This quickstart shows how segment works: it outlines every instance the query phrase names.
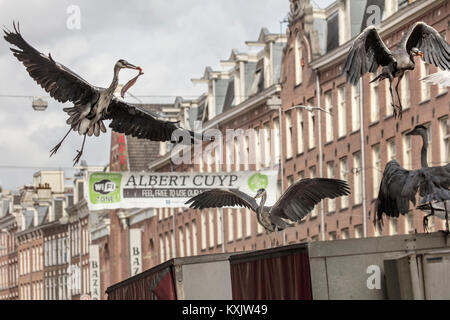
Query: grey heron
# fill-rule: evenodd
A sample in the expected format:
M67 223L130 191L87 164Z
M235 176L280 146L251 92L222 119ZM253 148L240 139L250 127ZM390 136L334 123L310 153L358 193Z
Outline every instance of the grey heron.
M236 206L249 208L256 213L258 222L269 232L273 232L277 230L281 230L293 225L283 220L299 221L305 217L320 201L326 198L334 199L339 196L349 195L351 189L346 182L338 179L318 178L298 180L291 185L287 189L273 206L264 206L267 199L267 191L264 189L259 189L254 197L236 189L214 189L206 191L195 196L188 200L185 204L190 204L190 208L198 209L211 208L231 207ZM255 200L261 198L259 206Z
M445 200L450 200L450 164L442 166L429 167L427 161L427 154L428 140L426 128L422 125L417 125L414 129L407 133L409 135L417 135L421 136L423 142L421 152L421 168L416 170L407 170L401 167L399 163L395 160L391 160L386 164L379 190L378 198L376 202L376 215L373 222L382 221L383 213L390 217L399 217L400 214L404 215L408 213L410 208L410 200L415 206L417 191L421 198L420 205L428 204L432 209L434 204L442 202L446 204ZM424 219L424 226L426 226L426 216ZM448 216L445 212L445 219L448 220ZM446 227L448 232L448 221Z
M356 85L361 77L368 72L376 73L379 66L383 66L380 74L371 81L372 82L385 79L389 80L392 105L394 109L394 117L401 117L402 111L402 105L398 90L399 84L405 73L409 70L414 70L415 66L415 57L419 56L426 62L434 65L444 70L450 70L450 46L434 28L423 22L417 22L410 27L392 53L381 39L376 27L372 26L367 27L354 41L350 49L341 73L346 75L346 82ZM395 87L398 100L398 105L396 105L393 92L394 78L399 78Z
M100 132L107 132L102 120L112 120L109 127L119 133L123 133L134 137L158 141L186 142L190 143L194 141L194 138L203 139L203 135L181 128L178 123L159 119L157 114L126 102L115 97L114 93L118 85L120 70L126 68L139 70L139 75L127 83L122 91L122 96L129 87L134 84L138 76L142 74L142 69L122 59L118 60L115 65L112 82L108 88L102 88L94 86L63 65L55 61L50 54L48 56L41 53L26 42L20 33L19 24L13 23L14 31L4 30L4 40L18 48L10 48L16 58L23 63L30 76L52 97L59 102L64 103L71 101L74 107L62 108L69 116L66 123L70 125L70 129L63 138L50 152L50 156L56 153L71 130L75 131L84 136L81 148L74 159L74 165L79 161L83 152L86 136L99 136ZM180 130L178 139L172 137L172 132Z

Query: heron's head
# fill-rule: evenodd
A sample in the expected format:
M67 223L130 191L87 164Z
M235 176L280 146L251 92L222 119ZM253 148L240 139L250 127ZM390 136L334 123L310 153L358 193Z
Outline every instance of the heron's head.
M123 59L121 59L117 61L115 65L115 68L123 69L126 68L138 70L142 71L141 70L141 68L130 63Z
M266 190L263 188L262 188L258 190L254 198L255 199L257 199L261 197L266 194Z
M405 134L408 135L424 135L422 134L426 133L427 129L425 126L421 125L416 125L412 130Z
M414 56L420 56L423 60L423 55L424 57L422 50L421 52L418 48L414 47L413 47L410 52L411 55Z

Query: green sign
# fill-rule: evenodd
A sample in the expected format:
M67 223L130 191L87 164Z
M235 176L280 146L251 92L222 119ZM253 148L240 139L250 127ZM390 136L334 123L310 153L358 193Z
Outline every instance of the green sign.
M254 173L248 180L248 185L251 190L256 192L257 190L262 188L266 189L268 185L268 176L264 174L260 173Z
M102 172L100 173L94 173L90 175L89 185L89 189L90 201L94 204L102 204L117 203L121 201L121 185L122 173L106 173Z

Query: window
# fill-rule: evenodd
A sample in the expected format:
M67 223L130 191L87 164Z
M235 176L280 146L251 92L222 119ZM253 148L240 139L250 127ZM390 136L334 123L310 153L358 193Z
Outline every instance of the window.
M341 45L348 41L351 37L350 20L350 0L343 0L338 2L338 14L339 28L338 26L339 32L339 45Z
M351 87L352 99L352 131L356 131L360 129L360 86L358 82L358 85L354 86Z
M433 162L432 159L432 137L432 128L431 123L428 123L424 125L426 127L427 139L428 144L427 151L427 163L431 166Z
M210 207L208 216L209 218L209 245L210 247L214 247L215 243L214 230L215 230L214 225L214 212L212 208L211 209Z
M348 181L348 162L347 157L343 157L345 158L341 158L339 162L340 178L341 180ZM341 205L341 209L342 209L348 208L348 196L342 196L341 198L340 196Z
M409 212L405 217L405 234L412 234L415 232L414 225L414 216L412 212Z
M223 208L218 208L216 211L216 216L217 222L216 227L217 225L217 244L219 245L223 243L223 233L222 235L223 229Z
M333 112L332 101L332 94L331 90L325 93L325 110L327 111L325 114L326 134L326 142L331 142L334 138L333 118L332 117Z
M411 170L412 168L412 140L410 135L406 135L404 132L403 137L403 167L408 170Z
M206 231L207 225L205 209L202 209L201 212L201 248L202 250L206 249L207 243L207 241L206 237L207 235Z
M192 234L193 244L192 242L193 254L194 256L197 255L197 227L196 220L193 220L192 223Z
M236 238L239 239L241 239L243 235L242 224L242 210L244 209L238 208L240 209L236 209L236 222L237 234Z
M181 227L179 227L179 240L180 246L179 244L180 257L183 257L184 255L184 250L185 242L183 228Z
M396 148L395 137L394 137L387 140L387 162L391 161L392 160L396 159Z
M390 235L394 235L398 234L398 220L395 218L389 218L389 233Z
M409 108L410 106L410 79L409 74L407 71L404 75L403 79L401 80L400 87L401 92L400 98L401 96L402 105L404 110Z
M303 110L301 108L297 108L296 112L297 116L297 153L299 154L304 152L304 138L303 140L304 134L303 114Z
M190 228L189 224L185 224L185 229L186 239L185 244L186 242L186 254L187 256L191 256L191 235Z
M385 6L386 6L385 10L386 18L391 16L393 14L398 10L398 1L387 0L389 1L385 1Z
M246 237L250 237L251 235L251 224L252 220L251 218L253 213L248 209L246 208L247 209L242 209L244 210L245 218L245 222L246 230L245 235Z
M357 238L362 238L363 236L363 226L361 225L355 225L354 229L355 235L354 237Z
M290 158L293 156L292 151L292 125L291 112L287 112L286 115L286 158Z
M447 116L443 118L442 117L439 121L440 125L440 157L441 165L446 164L450 161L450 128L449 117Z
M309 149L311 149L315 147L315 128L316 124L315 121L315 117L314 112L307 112L308 116L308 127Z
M347 129L346 108L346 90L345 86L341 86L339 87L338 88L337 96L338 118L338 137L342 137L346 135Z
M421 101L425 101L430 99L431 93L431 84L427 82L423 81L420 81L421 97ZM420 61L420 78L427 77L430 73L430 65L422 60L421 58Z
M277 117L274 121L274 142L273 140L274 145L275 161L279 163L281 160L281 151L280 153L281 147L279 142L280 140L280 123L278 118Z
M378 221L375 222L374 229L374 236L377 237L381 236L382 234L382 226L381 221L376 220Z
M329 240L337 240L337 234L334 230L333 232L329 232Z
M265 167L269 167L271 164L271 132L270 128L269 123L265 123L264 126L264 165Z
M170 247L170 242L168 233L166 231L165 236L165 250L166 254L165 256L166 260L169 260L171 258Z
M361 154L359 151L353 154L353 181L354 185L353 188L354 204L361 204L362 202L362 171L361 158Z
M234 236L234 232L233 215L233 209L228 209L227 211L228 229L228 241L233 241Z
M260 170L261 166L261 147L260 140L261 140L259 127L256 127L254 130L256 146L255 151L254 157L255 163L255 170Z
M382 172L381 165L380 144L375 144L377 145L372 146L372 173L373 179L372 177L373 187L373 197L375 200L378 196L378 193L381 180Z
M294 54L295 64L295 84L297 85L301 84L302 80L303 62L303 58L301 42L301 37L300 33L297 33L295 41L295 50Z
M390 91L390 85L388 80L386 80L385 82L384 80L385 92L385 105L386 117L392 116L393 114L392 99Z
M287 187L288 187L293 184L294 180L294 177L295 176L291 175L287 177Z
M317 167L313 166L309 168L310 177L311 179L316 178L316 168ZM312 218L317 217L318 213L317 204L311 212L310 217Z
M371 115L370 119L372 123L379 121L379 115L380 111L379 106L379 81L374 81L376 82L370 83L370 103ZM371 80L373 80L374 79L376 75L372 73L371 76Z
M326 165L327 169L327 177L330 178L334 178L334 162L332 161L329 162L328 161ZM334 199L327 199L328 207L328 213L335 212L336 210L336 200Z
M235 169L236 171L240 171L241 157L242 152L241 149L241 137L236 137L235 140L235 151L234 149L235 155Z

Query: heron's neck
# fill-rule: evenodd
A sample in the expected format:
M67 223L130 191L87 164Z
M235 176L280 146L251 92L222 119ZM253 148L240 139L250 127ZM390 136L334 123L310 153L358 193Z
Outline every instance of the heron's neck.
M110 85L107 89L108 92L112 94L114 93L118 85L119 81L119 76L120 68L116 67L114 69L114 74L113 79Z
M259 206L258 209L259 212L262 213L264 209L264 205L266 201L267 197L268 196L264 193L261 197L261 201Z
M423 143L421 151L421 164L423 168L424 168L428 167L427 158L427 154L428 142L427 133L425 132L421 134L421 135Z

